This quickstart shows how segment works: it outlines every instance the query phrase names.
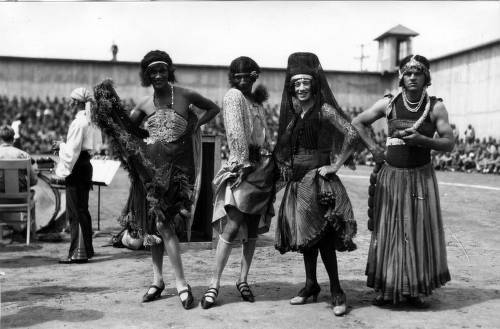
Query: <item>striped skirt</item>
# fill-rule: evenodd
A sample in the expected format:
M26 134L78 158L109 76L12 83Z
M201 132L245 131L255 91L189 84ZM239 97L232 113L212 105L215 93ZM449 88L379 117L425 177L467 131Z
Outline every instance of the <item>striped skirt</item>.
M279 211L275 237L275 248L282 253L293 251L302 252L306 249L311 248L323 237L327 235L336 242L336 251L351 251L356 249L356 244L352 241L357 229L350 200L344 187L337 175L331 175L328 180L319 175L317 170L322 162L318 154L295 154L292 179L287 182Z
M433 170L430 164L415 168L398 168L385 164L378 174L375 191L374 224L369 251L366 271L367 279L367 286L371 287L382 294L385 300L391 300L395 303L401 301L403 297L416 297L420 294L430 295L432 290L440 287L450 280L450 276L447 264L446 247L440 205L437 181Z

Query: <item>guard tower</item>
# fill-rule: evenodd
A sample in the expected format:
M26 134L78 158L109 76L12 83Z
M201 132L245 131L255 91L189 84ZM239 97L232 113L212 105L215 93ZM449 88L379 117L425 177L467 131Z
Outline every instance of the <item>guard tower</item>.
M383 72L393 72L398 69L399 61L408 55L412 54L412 38L418 35L418 33L402 25L397 25L374 39L374 40L379 42L378 61L378 71Z

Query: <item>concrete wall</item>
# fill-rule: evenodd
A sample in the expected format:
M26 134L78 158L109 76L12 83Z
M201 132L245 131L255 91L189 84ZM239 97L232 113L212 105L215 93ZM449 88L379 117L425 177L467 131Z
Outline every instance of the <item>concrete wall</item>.
M448 111L450 122L456 124L462 137L468 124L472 124L476 132L476 136L481 138L490 136L500 138L500 46L500 40L472 49L431 60L431 66L432 84L429 89L430 94L443 98L444 103Z
M432 85L429 89L430 94L442 97L450 115L450 122L455 123L462 134L469 122L474 126L478 137L492 136L500 139L500 131L497 127L500 123L500 93L497 88L500 84L500 39L484 45L431 60ZM140 65L135 62L120 62L5 57L0 57L0 95L32 97L67 97L71 90L78 86L92 86L109 76L115 81L119 95L123 98L137 99L152 92L151 89L141 87L138 74ZM393 73L382 74L369 72L326 71L327 79L340 105L345 109L354 107L366 109L386 92L397 88L397 75ZM220 104L228 87L227 66L186 65L177 65L176 73L179 84L197 91ZM286 70L274 68L263 68L258 82L266 86L270 94L269 104L280 104ZM377 123L376 128L382 128L383 124Z
M152 89L140 87L139 75L139 64L132 62L114 62L98 61L0 57L0 95L32 97L67 97L73 88L80 86L92 86L108 77L114 80L117 91L122 98L131 98L136 100L152 92ZM326 71L327 78L340 105L345 108L361 108L365 109L380 97L386 90L390 89L391 79L378 73L366 72ZM224 95L228 88L227 73L227 66L177 65L176 76L179 84L197 91L203 95L221 104ZM280 104L284 83L285 69L263 68L258 83L264 84L268 89L270 95L269 104Z

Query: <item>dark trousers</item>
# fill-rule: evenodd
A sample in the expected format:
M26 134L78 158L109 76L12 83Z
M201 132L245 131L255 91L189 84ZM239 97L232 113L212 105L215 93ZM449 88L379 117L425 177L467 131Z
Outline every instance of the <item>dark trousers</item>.
M69 253L69 257L73 256L75 250L78 246L79 238L79 226L81 229L86 251L88 258L93 257L94 253L92 242L92 223L89 209L89 191L91 187L92 167L90 163L90 155L86 152L82 152L73 169L71 175L66 178L66 215L70 225L71 239Z

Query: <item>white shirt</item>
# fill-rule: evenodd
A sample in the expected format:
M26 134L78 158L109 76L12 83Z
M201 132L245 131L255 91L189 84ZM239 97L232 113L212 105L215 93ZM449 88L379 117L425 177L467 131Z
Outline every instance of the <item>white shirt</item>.
M55 174L60 177L65 177L69 176L82 150L91 152L98 151L102 143L102 138L100 130L90 123L90 113L86 111L79 111L70 125L67 136L66 143L61 143L59 153L59 161L56 167Z
M21 121L20 120L16 120L12 122L11 127L14 131L15 135L14 134L14 139L16 139L20 138L19 128L21 123Z

